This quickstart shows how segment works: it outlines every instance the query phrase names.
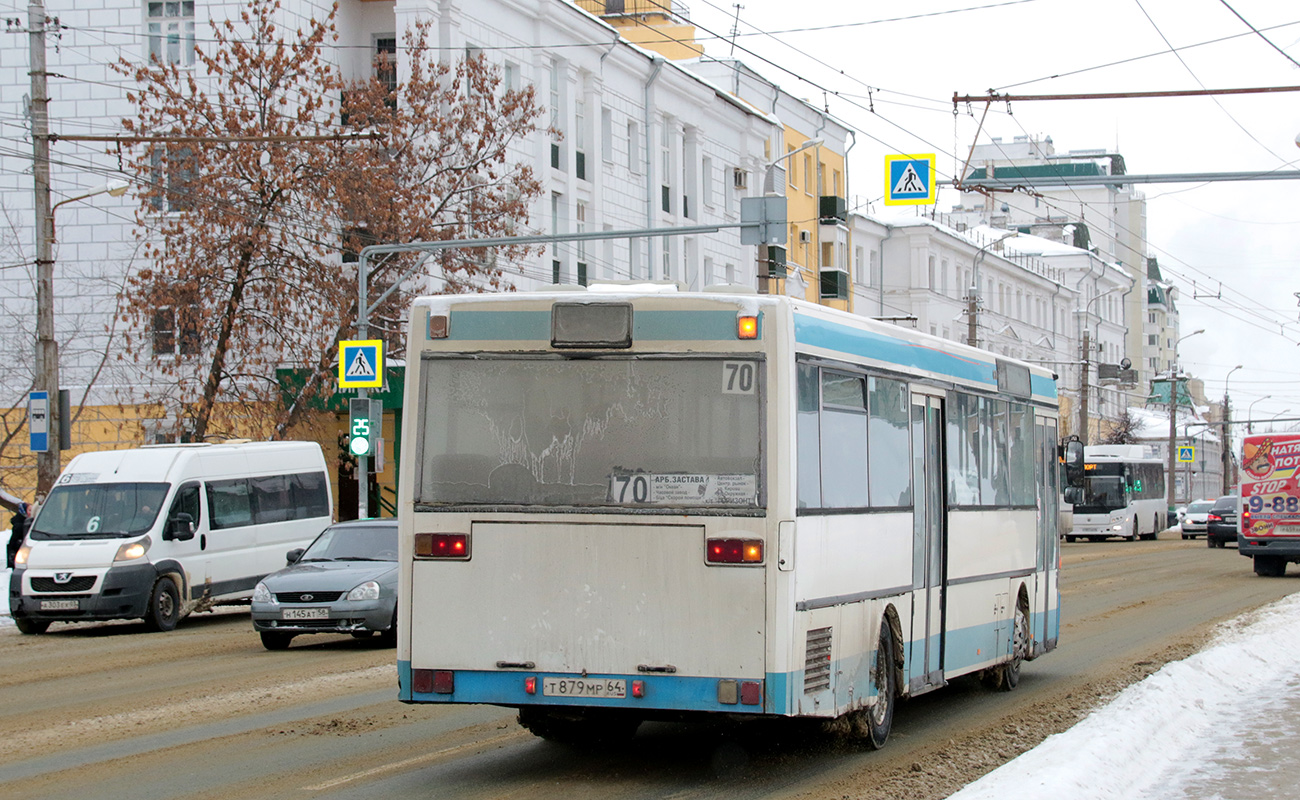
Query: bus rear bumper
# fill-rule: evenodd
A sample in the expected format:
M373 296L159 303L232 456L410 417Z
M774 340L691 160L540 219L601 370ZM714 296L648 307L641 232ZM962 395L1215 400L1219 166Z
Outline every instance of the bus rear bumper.
M1276 556L1295 562L1300 562L1300 539L1295 538L1275 539L1248 539L1238 534L1237 541L1239 554L1243 556L1252 557L1257 555Z
M588 675L553 673L521 669L498 672L475 670L413 670L409 661L399 661L399 700L408 703L474 703L514 707L529 706L559 706L643 710L650 712L710 712L753 715L776 713L779 691L774 691L777 685L784 686L783 675L763 678L725 678L648 674L626 675ZM575 696L559 692L562 685L571 690L576 680L620 687L623 696Z

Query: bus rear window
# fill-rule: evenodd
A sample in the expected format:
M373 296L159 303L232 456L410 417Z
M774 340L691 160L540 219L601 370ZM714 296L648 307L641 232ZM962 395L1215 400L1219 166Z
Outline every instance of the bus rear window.
M761 361L713 358L476 359L427 357L424 372L421 449L416 503L426 505L503 505L572 507L753 508L760 506L760 400L763 387Z

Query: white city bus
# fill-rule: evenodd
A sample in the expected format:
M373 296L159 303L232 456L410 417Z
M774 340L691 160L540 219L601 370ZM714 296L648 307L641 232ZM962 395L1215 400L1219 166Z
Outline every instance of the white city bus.
M1018 683L1021 663L1055 648L1058 634L1057 392L1050 372L948 341L790 298L755 294L689 293L644 285L546 293L421 298L413 307L408 349L400 508L399 680L401 700L412 703L484 703L518 708L521 725L546 738L582 742L629 735L642 720L716 716L841 718L876 747L888 736L897 698L930 692L960 674L979 673L1007 690Z
M1110 537L1127 538L1134 541L1141 539L1155 539L1159 531L1167 527L1168 510L1165 479L1166 465L1143 445L1099 445L1086 447L1081 501L1073 505L1073 528L1065 537L1068 543L1080 538L1098 541Z

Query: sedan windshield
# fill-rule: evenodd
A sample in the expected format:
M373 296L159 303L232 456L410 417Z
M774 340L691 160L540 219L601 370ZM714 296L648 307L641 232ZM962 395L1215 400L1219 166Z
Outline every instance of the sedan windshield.
M333 526L325 530L304 553L299 562L312 561L397 561L397 526Z
M763 389L762 363L751 358L617 358L569 359L489 359L429 358L425 360L421 417L423 428L416 503L433 505L466 504L591 507L757 507L760 503L760 400Z
M1191 514L1194 513L1204 513L1209 511L1213 504L1209 502L1200 502L1198 503L1193 503L1187 507L1187 513Z
M168 483L88 483L56 486L40 509L30 535L36 540L119 538L139 535L151 529L170 487Z

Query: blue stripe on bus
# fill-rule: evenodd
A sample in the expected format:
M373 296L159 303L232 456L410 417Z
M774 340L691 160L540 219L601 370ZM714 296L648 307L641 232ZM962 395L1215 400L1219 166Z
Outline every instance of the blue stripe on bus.
M688 340L721 341L737 339L737 309L724 310L635 310L633 317L633 341L677 341ZM460 341L529 341L550 343L551 338L551 314L549 310L526 311L510 310L493 311L453 310L450 315L448 339ZM759 318L759 336L762 336L762 314Z
M613 678L627 680L629 696L623 699L590 699L526 694L523 687L525 677L575 677L571 674L517 671L508 672L456 670L454 694L414 693L411 688L410 661L401 660L399 666L399 699L420 703L482 703L512 706L521 705L585 706L760 714L795 715L803 694L804 670L765 674L765 700L762 706L718 703L717 682L727 677L695 677L668 675L589 675L594 679ZM950 676L1009 654L1012 629L1011 620L1000 620L948 632L945 645L945 672ZM875 652L833 662L830 674L853 677L833 682L837 709L850 706L849 687L857 685L856 695L876 696L875 686L869 686L869 670L875 659ZM637 700L630 696L632 679L645 681L646 696ZM924 667L910 657L905 669L909 677L924 673ZM905 653L923 653L924 638L908 643ZM1052 609L1049 620L1055 633L1059 624L1059 609ZM1037 632L1041 623L1041 612L1031 614L1031 630ZM938 637L933 637L932 652L938 653ZM995 642L1002 647L993 653Z
M794 317L795 338L796 342L947 376L996 388L997 383L995 363L941 350L935 347L796 313ZM1035 395L1053 398L1057 396L1055 380L1031 374L1031 392Z

